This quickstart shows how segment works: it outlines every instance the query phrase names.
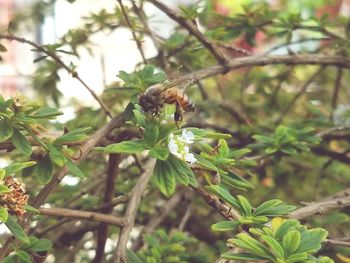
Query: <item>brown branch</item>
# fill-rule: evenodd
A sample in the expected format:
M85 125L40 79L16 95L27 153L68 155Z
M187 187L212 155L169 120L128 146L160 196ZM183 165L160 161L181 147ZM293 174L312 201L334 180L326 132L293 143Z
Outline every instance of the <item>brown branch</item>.
M219 198L215 195L211 193L206 190L201 186L196 187L198 188L193 188L201 197L221 215L225 218L229 220L237 220L240 216L238 212L235 209L219 200Z
M76 210L61 208L38 208L39 211L41 215L44 215L57 217L61 217L77 219L82 219L94 221L108 223L106 224L116 225L122 227L126 224L126 220L125 219L99 213L87 211Z
M111 133L114 129L119 127L123 125L125 121L122 113L116 117L115 117L109 122L101 128L87 140L83 146L79 149L73 157L73 162L77 163L85 158L88 154L97 144L102 139L107 135ZM68 170L66 166L64 166L58 171L33 200L31 203L32 206L38 208L43 204L48 196L57 186L65 176L67 174ZM2 248L0 252L0 260L9 253L10 246L11 240L7 240ZM27 228L29 224L29 220L28 219L24 227Z
M340 67L337 71L336 80L335 79L334 90L332 100L332 108L335 109L337 105L337 101L340 88L341 84L342 74L343 76L343 71Z
M121 113L120 115L114 118L108 123L100 129L86 141L84 145L79 149L73 157L74 162L77 163L84 159L90 151L92 151L99 141L103 138L113 130L123 125L125 121ZM32 206L37 207L41 206L44 202L51 191L55 189L55 188L61 181L67 173L68 169L66 167L62 167L57 173L50 181L40 192L36 197L31 204Z
M296 210L290 213L289 216L292 218L298 219L298 220L302 219L318 214L323 214L328 211L331 210L335 209L339 209L350 206L350 196L346 196L337 198L331 200L316 202L311 203L304 207Z
M227 62L227 60L224 55L221 51L219 47L215 44L208 40L206 36L198 30L197 26L193 22L186 19L179 14L173 10L171 9L160 1L156 0L147 0L150 2L162 11L173 20L175 21L184 28L192 35L196 38L202 43L205 48L209 50L218 62L220 64L224 66L226 66Z
M15 149L15 147L12 142L11 140L7 140L0 143L0 150L11 150ZM83 142L85 141L73 141L69 142L66 142L62 145L71 146L79 146L85 143ZM26 140L33 146L39 146L40 144L30 136L26 136ZM57 138L51 138L50 139L54 140ZM39 137L43 137L45 136L41 136ZM58 135L57 137L59 137Z
M108 163L107 176L105 184L105 190L104 194L103 203L110 203L114 195L116 175L118 170L118 166L120 162L121 158L121 154L109 154L109 159ZM100 223L97 233L97 240L96 251L95 256L92 262L95 263L99 263L103 261L104 252L105 248L105 244L108 236L108 224L104 223ZM102 213L108 214L112 212L112 207L107 207L102 209Z
M323 241L324 244L331 245L335 245L347 247L350 247L350 242L338 240L328 239L327 239Z
M147 61L144 54L141 42L140 41L137 37L129 18L124 6L122 2L122 0L117 0L119 4L124 17L129 28L132 34L133 38L136 43L136 44L141 56L144 63L145 64L147 64Z
M124 217L127 223L124 227L122 227L118 238L116 250L115 250L113 262L116 263L127 263L126 251L126 247L132 227L133 227L138 208L143 194L150 179L153 173L153 169L155 164L155 160L151 159L145 165L145 172L142 173L135 186L133 187L132 192Z
M218 65L213 66L203 69L197 71L180 77L167 85L168 88L184 83L193 84L200 80L215 76L215 75L222 74L227 72L227 66L230 70L234 70L246 67L257 66L262 66L282 64L291 65L314 65L335 66L341 68L345 68L350 69L350 59L338 56L314 55L276 55L274 56L253 56L236 58L229 61L226 66Z
M18 41L16 42L27 44L33 47L38 51L43 53L50 57L59 65L63 68L70 74L72 75L72 77L77 79L89 92L92 96L99 104L106 114L108 116L112 119L112 116L107 108L104 104L98 97L97 95L92 88L91 88L82 80L78 74L78 72L74 70L65 64L55 53L50 51L46 49L42 46L32 41L10 34L6 35L2 34L0 34L0 39L4 39L12 41Z
M347 164L350 164L350 156L349 158L346 154L330 150L320 147L314 147L313 146L312 151L318 155L331 157L334 160L338 160L336 161L340 162Z

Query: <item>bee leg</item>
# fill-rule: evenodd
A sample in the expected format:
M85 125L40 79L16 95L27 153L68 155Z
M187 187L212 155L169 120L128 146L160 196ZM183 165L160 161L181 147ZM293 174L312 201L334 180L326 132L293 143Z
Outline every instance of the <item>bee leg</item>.
M178 122L178 121L182 121L183 120L183 116L182 114L183 110L180 103L177 100L176 102L176 109L174 115L174 119L177 126L178 127L179 127Z

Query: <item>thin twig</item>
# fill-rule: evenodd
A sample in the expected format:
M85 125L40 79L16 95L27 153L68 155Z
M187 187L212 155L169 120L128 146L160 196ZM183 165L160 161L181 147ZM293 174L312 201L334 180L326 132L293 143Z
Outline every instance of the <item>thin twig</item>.
M85 143L76 153L73 157L73 162L77 163L85 158L93 149L99 142L99 141L116 128L122 126L125 122L123 113L112 119L110 122L105 125L89 138ZM32 206L37 208L41 206L45 201L48 196L59 184L68 172L67 166L62 167L52 178L49 183L47 183L39 193L33 200L31 203ZM6 256L9 252L12 238L6 241L5 244L0 251L0 259ZM29 224L29 219L25 224L25 228L27 228Z
M318 214L323 214L330 210L337 209L338 207L338 209L350 206L350 196L343 196L345 197L334 198L336 199L326 201L316 202L311 203L304 207L296 210L290 213L289 216L292 218L298 219L298 220L302 219Z
M215 195L211 193L210 193L201 186L197 186L199 187L193 189L211 206L221 215L225 218L229 220L237 220L240 216L238 212L235 209L219 200L219 198Z
M324 244L331 245L335 245L347 247L350 247L350 242L338 240L328 239L327 239L323 241Z
M124 17L129 28L132 34L133 38L136 43L136 44L141 56L144 63L145 64L147 64L147 61L145 57L141 42L140 41L137 37L129 18L124 6L122 2L122 0L117 0L119 4Z
M112 216L94 212L77 210L61 208L38 208L39 211L41 215L70 218L77 219L84 219L93 221L102 222L113 225L116 225L121 227L125 225L126 224L126 220L124 218L120 218Z
M70 74L71 74L73 78L75 78L89 91L92 96L99 104L106 114L108 116L112 119L112 116L107 108L104 104L98 97L97 95L92 88L91 88L82 80L78 74L78 72L74 70L65 64L55 53L48 50L32 41L28 40L24 38L18 37L14 35L8 35L0 34L0 39L6 39L12 41L16 41L22 43L24 43L30 45L36 49L36 50L45 54L50 57L59 65L63 68Z
M226 66L227 62L226 58L218 46L207 39L207 37L202 33L198 30L197 26L193 22L186 19L160 1L156 0L147 0L150 2L162 11L169 17L180 25L187 30L187 31L201 42L205 48L209 50L218 62L220 64L224 66Z
M114 258L113 263L127 263L126 252L126 247L132 227L133 227L138 208L141 200L141 196L142 196L149 181L153 173L153 169L155 164L155 160L151 159L146 163L145 168L145 172L141 174L141 175L137 182L132 191L134 193L130 196L130 200L129 202L124 216L128 223L121 229L117 243L117 246L114 254Z
M335 109L337 105L337 101L340 88L341 84L341 81L343 73L343 69L339 68L338 70L337 68L337 73L335 82L334 86L334 90L332 100L332 108Z
M109 159L108 163L107 176L105 184L103 203L110 203L114 195L116 175L118 170L118 166L120 162L121 158L121 154L109 154ZM95 256L92 262L95 263L99 263L103 261L104 252L105 248L105 244L108 236L108 224L104 223L100 223L97 233L97 240L96 251ZM106 207L100 212L108 214L112 211L112 207Z

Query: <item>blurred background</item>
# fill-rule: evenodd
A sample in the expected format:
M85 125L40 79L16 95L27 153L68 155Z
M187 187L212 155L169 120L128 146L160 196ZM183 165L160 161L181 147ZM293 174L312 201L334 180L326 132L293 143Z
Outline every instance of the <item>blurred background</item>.
M64 0L50 1L18 0L0 0L0 32L6 32L12 28L20 31L16 34L40 44L52 44L62 37L80 33L69 30L77 28L85 22L83 18L97 10L105 9L108 13L115 8L115 1L105 0L96 1L92 0L76 1L72 3ZM97 93L101 93L106 85L116 80L116 76L119 70L132 71L141 60L140 55L129 31L123 27L110 33L97 31L89 40L89 49L77 47L80 59L77 67L80 75ZM33 64L36 54L30 50L30 47L23 48L22 44L13 42L5 44L10 51L3 54L3 61L0 65L0 90L2 95L6 97L14 94L18 91L33 97L32 90L26 88L31 81L31 77L35 72L37 64ZM306 17L313 15L310 10L314 11L313 6L318 5L317 12L318 17L327 14L331 17L335 17L339 15L350 15L350 0L338 0L326 1L322 0L296 1L286 1L268 0L269 4L275 9L281 8L302 13ZM209 3L213 5L217 11L223 15L231 15L242 11L242 5L254 2L253 0L216 0L206 1L184 0L167 0L163 3L175 9L180 5L189 5L201 2L205 5ZM57 85L59 90L68 98L74 98L87 105L96 103L81 85L63 71L59 72L60 81ZM150 26L155 29L158 35L165 38L171 34L176 24L153 6L146 2L144 7L151 20ZM255 37L259 45L252 47L243 40L235 40L235 44L254 52L258 53L268 49L271 43L264 45L264 36L260 33ZM156 48L146 35L143 42L143 48L147 58L156 55ZM304 43L291 47L296 51L303 45L316 46L315 42ZM30 18L30 22L23 25L20 21ZM274 52L286 53L286 47ZM66 62L75 62L70 56ZM81 32L80 38L84 38L84 34ZM295 33L293 38L298 38Z

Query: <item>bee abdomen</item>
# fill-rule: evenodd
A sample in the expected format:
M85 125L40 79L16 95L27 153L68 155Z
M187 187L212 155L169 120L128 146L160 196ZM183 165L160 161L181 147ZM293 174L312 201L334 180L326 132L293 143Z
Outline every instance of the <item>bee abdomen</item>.
M169 104L172 104L178 102L183 110L184 112L193 111L194 109L194 104L188 96L182 91L178 89L174 88L167 90L165 96L165 102Z

